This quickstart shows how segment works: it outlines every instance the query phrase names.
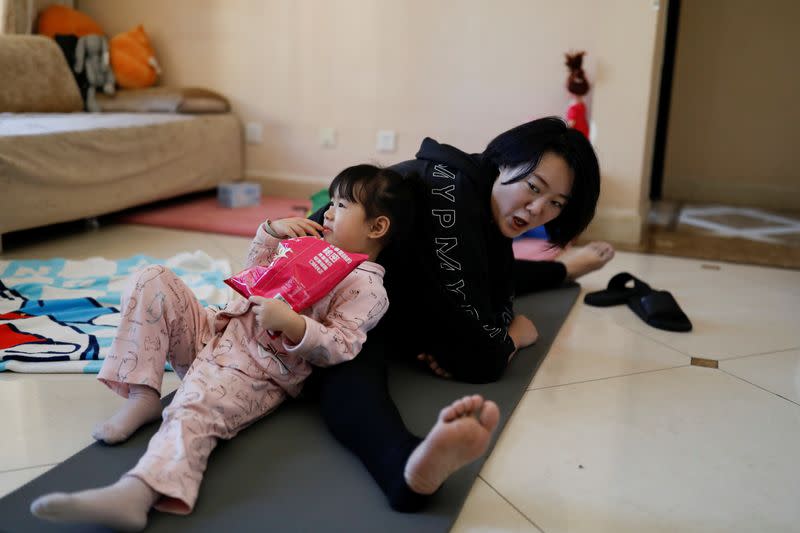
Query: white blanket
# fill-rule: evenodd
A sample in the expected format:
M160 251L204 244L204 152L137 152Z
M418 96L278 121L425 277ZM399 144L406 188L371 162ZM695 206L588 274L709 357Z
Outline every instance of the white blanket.
M80 113L0 113L0 136L16 136L39 135L69 132L144 126L191 120L195 117L185 115L161 113Z

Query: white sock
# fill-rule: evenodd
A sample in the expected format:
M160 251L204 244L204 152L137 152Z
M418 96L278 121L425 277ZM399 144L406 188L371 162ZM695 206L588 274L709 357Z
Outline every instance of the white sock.
M91 434L96 440L111 444L115 444L126 440L138 429L144 425L161 417L162 408L158 392L149 386L141 385L131 385L128 397L123 405L112 417L96 426Z
M147 524L148 512L160 495L136 476L123 476L117 483L102 488L70 493L52 493L40 497L31 504L31 511L35 516L54 522L74 522L98 524L124 531L141 531Z

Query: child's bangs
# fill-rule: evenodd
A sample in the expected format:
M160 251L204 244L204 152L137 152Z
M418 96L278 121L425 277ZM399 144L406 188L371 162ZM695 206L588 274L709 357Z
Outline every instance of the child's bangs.
M342 173L333 180L329 188L329 196L332 198L337 196L350 202L354 202L362 205L366 205L368 201L378 191L374 191L377 180L368 180L369 176L364 176L353 173Z

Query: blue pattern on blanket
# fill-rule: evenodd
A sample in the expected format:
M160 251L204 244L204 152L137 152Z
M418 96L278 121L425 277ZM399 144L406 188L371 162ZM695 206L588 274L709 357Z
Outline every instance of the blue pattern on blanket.
M93 258L77 261L60 259L38 260L0 261L0 371L9 370L20 372L97 372L112 343L119 320L119 304L122 291L130 274L150 264L166 264L192 289L203 305L225 305L230 291L222 280L230 275L230 266L226 260L214 260L202 252L180 254L165 261L139 255L120 260Z

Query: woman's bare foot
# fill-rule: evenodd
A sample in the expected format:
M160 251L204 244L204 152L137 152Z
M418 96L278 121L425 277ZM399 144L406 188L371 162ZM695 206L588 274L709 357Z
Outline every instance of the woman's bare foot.
M129 395L122 407L110 418L106 421L98 424L93 430L92 435L96 440L105 442L107 444L115 444L125 441L138 429L145 424L160 418L162 409L158 392L153 388L142 385L131 385Z
M437 422L425 439L411 454L406 464L404 473L406 482L411 490L424 495L433 494L452 473L483 455L487 449L492 435L499 421L500 412L497 405L491 401L485 401L479 394L459 399L441 411Z
M555 260L561 262L565 265L567 272L567 278L570 280L575 280L580 277L601 268L613 258L615 253L613 246L605 242L592 242L584 246L569 248Z

